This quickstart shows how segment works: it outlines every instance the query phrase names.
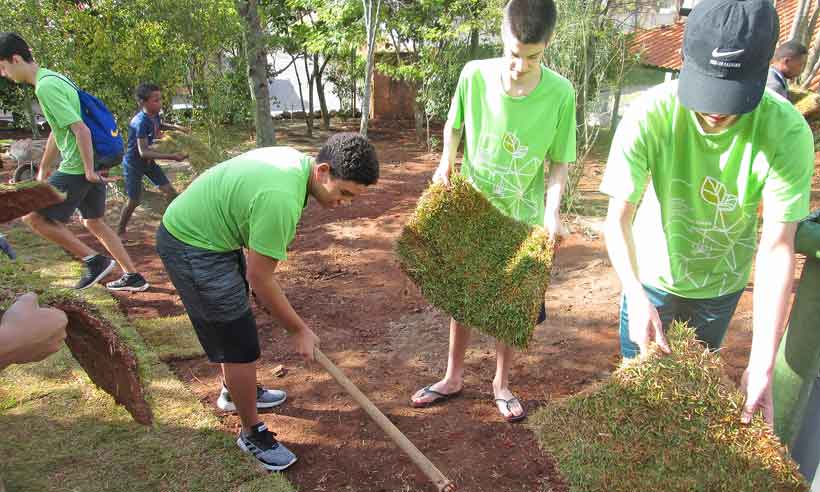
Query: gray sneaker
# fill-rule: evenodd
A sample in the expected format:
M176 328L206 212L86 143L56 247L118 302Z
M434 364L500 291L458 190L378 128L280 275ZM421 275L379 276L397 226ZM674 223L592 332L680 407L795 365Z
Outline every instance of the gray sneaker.
M280 405L286 401L287 396L286 392L279 390L266 389L257 383L257 409L265 409L275 407ZM217 401L217 407L224 411L236 412L236 407L227 388L223 382L221 391Z
M276 434L268 430L265 423L261 422L252 427L250 436L244 436L241 431L236 442L240 449L253 455L262 465L265 468L272 471L280 471L287 468L297 461L297 457L288 449L282 444L275 439Z

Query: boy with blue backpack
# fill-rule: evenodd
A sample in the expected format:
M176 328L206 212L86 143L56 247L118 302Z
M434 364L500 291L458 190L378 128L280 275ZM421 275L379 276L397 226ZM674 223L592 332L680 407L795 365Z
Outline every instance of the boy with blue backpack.
M0 37L0 74L13 82L31 84L35 89L35 94L51 130L41 161L37 179L48 182L67 196L64 202L29 214L22 219L34 232L59 245L84 262L86 270L74 288L85 289L102 280L115 266L114 260L95 251L75 236L65 225L78 208L85 226L100 242L122 268L124 274L119 280L106 284L110 290L143 291L150 286L136 270L133 262L116 234L103 220L106 196L105 180L96 172L95 165L105 167L119 162L122 151L122 142L110 113L98 100L80 90L64 76L41 67L34 60L28 45L17 33L1 32ZM61 159L58 170L49 176L50 167L59 155Z

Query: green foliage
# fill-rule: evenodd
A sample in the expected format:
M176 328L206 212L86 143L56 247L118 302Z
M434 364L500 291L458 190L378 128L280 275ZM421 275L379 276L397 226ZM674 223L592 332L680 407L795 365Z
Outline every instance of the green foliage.
M17 31L31 44L35 59L45 67L64 73L82 87L102 99L117 117L123 127L138 108L133 91L139 83L151 81L161 86L167 103L177 88L187 87L193 94L196 105L213 108L214 120L235 122L237 109L244 107L234 99L238 72L242 78L244 65L225 61L242 45L237 15L230 0L218 0L203 2L196 0L137 0L126 2L103 0L92 2L69 2L58 0L8 0L0 12L0 22L9 30ZM195 114L195 123L210 123L202 114ZM247 82L244 78L244 84L247 105ZM249 114L245 108L239 115Z
M543 229L532 227L508 217L497 209L461 175L454 175L450 190L441 185L432 185L423 195L413 216L405 227L396 245L396 250L402 268L419 287L429 302L452 315L456 319L506 343L521 348L527 347L541 307L549 278L554 245Z
M558 20L553 38L546 51L546 62L548 66L571 81L576 91L576 106L578 161L580 165L592 149L598 136L598 131L586 125L589 109L604 87L619 87L627 70L634 64L635 59L628 54L628 37L608 14L611 2L600 2L569 0L556 0ZM562 208L567 211L572 210L578 193L577 188L584 171L583 165L570 166L570 174L565 193L562 199Z
M695 338L694 330L683 324L674 323L668 334L673 354L664 357L657 349L645 360L630 361L617 370L610 379L591 389L562 401L550 402L532 418L531 425L544 449L553 455L572 492L631 492L641 490L661 490L670 492L807 491L808 487L770 428L759 416L749 425L742 425L739 418L744 397L725 377L720 356L705 349Z

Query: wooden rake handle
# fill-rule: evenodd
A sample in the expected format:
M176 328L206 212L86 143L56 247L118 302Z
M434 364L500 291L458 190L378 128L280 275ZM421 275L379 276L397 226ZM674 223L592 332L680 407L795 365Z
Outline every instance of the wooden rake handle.
M371 402L319 349L315 347L314 354L317 361L356 402L369 416L418 467L436 486L439 492L455 492L456 488L454 484L447 479L423 453Z

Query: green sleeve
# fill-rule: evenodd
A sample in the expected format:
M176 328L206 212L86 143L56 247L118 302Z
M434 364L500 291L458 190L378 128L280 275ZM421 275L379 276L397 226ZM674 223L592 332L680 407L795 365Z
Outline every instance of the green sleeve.
M613 139L603 178L600 187L601 192L614 198L621 199L634 204L638 203L643 195L649 178L646 123L647 113L643 108L635 108L626 114L624 118L619 124Z
M251 204L248 247L258 253L282 261L287 260L287 248L295 235L299 214L298 206L290 195L284 195L280 192L264 191L256 195Z
M763 186L763 212L764 220L771 220L779 222L794 222L802 219L809 213L811 181L814 168L814 140L810 129L801 116L799 123L792 126L780 140L781 144L770 164L770 169Z
M549 160L553 162L568 163L576 161L576 108L575 91L570 85L565 99L559 110L558 122L553 140L552 145L547 154Z
M36 95L43 111L50 125L60 128L66 128L75 123L82 120L80 110L79 97L76 90L65 82L60 80L56 77L45 77L39 83L36 90Z
M468 71L472 71L469 63L462 69L454 95L451 102L448 118L452 123L454 129L458 129L463 128L465 116L466 95L469 75L468 76Z

